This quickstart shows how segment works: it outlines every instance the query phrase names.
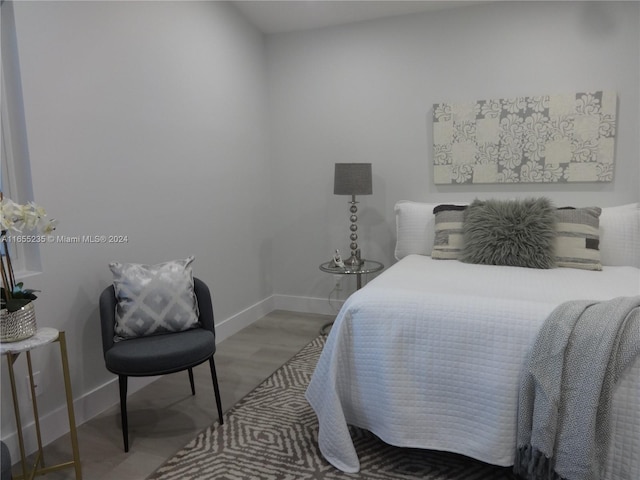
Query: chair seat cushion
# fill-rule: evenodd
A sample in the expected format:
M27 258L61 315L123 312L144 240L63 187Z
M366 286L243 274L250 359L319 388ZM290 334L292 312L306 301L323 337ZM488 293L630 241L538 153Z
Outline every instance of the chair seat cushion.
M160 375L184 370L203 362L216 352L215 335L211 331L200 328L190 330L147 337L135 338L115 343L105 354L105 362L108 370L114 373L129 376L147 376Z

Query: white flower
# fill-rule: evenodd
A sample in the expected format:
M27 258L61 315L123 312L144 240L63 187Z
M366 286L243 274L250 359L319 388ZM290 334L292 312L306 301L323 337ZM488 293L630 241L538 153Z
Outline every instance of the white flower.
M58 222L56 219L50 219L52 220L47 220L43 222L42 223L39 227L38 230L42 233L46 235L50 234L56 229Z
M16 208L17 206L14 202L7 198L3 198L0 207L0 228L3 230L17 230L17 226L15 224L15 220L17 217Z
M30 231L35 231L48 234L54 230L57 223L54 219L50 220L46 219L47 215L43 207L31 202L25 205L18 204L6 197L2 197L0 208L1 212L0 221L0 230L5 231L23 232L23 230Z

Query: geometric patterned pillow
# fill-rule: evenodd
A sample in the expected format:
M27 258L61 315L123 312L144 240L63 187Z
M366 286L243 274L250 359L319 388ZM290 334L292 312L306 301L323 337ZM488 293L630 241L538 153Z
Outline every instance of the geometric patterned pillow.
M464 245L463 234L464 211L468 206L447 204L442 204L435 207L433 211L435 218L435 228L434 245L431 254L432 259L449 259L454 260L460 257Z
M602 210L598 207L575 208L571 207L557 208L556 237L554 247L554 253L556 257L556 266L561 267L566 267L590 270L602 270L601 260L599 248L599 218Z
M195 258L191 256L186 259L166 262L157 265L127 264L112 262L109 266L113 274L113 283L117 302L115 320L115 341L139 337L187 330L198 326L199 310L195 294L191 264Z

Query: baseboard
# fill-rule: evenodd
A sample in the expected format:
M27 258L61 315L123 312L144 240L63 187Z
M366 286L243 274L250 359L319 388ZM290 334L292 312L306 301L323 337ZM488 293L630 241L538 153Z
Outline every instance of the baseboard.
M273 302L274 296L270 296L232 316L216 324L216 344L220 342L243 329L274 310Z
M305 297L286 295L273 295L274 310L283 310L295 312L329 315L337 315L345 300L330 300L326 298L309 297Z

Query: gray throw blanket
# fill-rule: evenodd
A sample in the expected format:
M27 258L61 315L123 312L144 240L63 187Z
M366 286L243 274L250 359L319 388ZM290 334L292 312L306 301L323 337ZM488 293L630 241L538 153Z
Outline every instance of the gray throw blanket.
M624 370L640 352L640 296L618 298L608 301L573 301L562 304L553 311L540 330L521 380L519 396L517 446L514 472L528 480L600 480L610 438L609 417L613 387Z

